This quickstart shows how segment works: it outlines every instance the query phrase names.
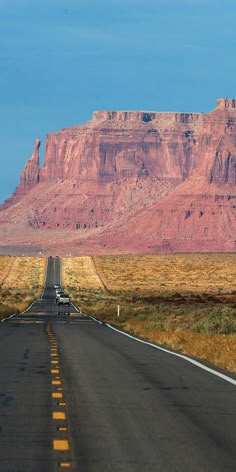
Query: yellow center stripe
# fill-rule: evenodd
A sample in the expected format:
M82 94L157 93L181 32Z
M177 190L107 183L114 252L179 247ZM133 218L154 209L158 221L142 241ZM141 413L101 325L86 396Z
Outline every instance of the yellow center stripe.
M53 419L59 420L63 420L67 417L65 417L65 413L64 412L60 412L56 411L57 412L53 412L52 415Z
M53 442L53 446L54 450L69 450L69 442L66 440L54 440Z
M52 394L52 398L62 398L63 396L63 394L58 392L53 392Z

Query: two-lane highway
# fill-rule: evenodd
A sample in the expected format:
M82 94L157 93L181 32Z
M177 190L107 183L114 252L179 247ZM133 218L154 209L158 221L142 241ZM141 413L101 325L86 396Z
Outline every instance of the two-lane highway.
M187 362L120 334L106 326L80 314L72 307L71 315L57 315L54 284L60 282L60 258L49 258L47 276L43 298L39 300L24 314L7 320L0 324L1 387L0 394L0 438L1 444L0 471L52 471L64 468L75 471L150 472L154 471L209 472L235 471L236 467L236 386Z

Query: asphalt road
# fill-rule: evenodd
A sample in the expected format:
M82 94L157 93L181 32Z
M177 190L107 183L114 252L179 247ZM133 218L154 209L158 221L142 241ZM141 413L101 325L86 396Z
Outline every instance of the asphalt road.
M43 298L35 302L26 313L8 319L0 325L0 448L0 472L56 471L66 468L73 471L100 472L112 471L141 472L151 471L209 472L236 471L236 386L183 360L117 333L108 327L78 313L74 307L70 308L70 315L57 313L54 285L60 281L60 258L49 258L48 271Z

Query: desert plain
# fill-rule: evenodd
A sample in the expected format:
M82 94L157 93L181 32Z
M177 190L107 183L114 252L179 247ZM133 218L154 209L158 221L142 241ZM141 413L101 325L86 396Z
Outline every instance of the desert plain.
M80 308L85 315L93 316L102 321L107 322L135 335L160 345L194 357L221 368L236 373L236 254L227 254L177 254L114 256L89 256L62 258L62 285L69 292L74 304ZM43 290L47 259L43 257L15 256L0 256L0 318L24 311L35 299L40 297Z

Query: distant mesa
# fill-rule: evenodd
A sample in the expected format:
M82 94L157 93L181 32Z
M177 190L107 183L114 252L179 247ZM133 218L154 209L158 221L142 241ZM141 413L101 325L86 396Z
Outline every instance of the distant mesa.
M236 100L234 99L219 99L215 102L217 103L217 107L223 109L232 109L236 108Z
M53 244L65 252L82 253L144 252L199 251L235 251L236 225L236 99L222 98L216 101L217 107L209 113L139 111L95 111L92 120L83 125L70 127L47 135L45 147L44 164L40 167L39 155L40 139L36 139L33 152L20 176L20 183L13 194L0 208L0 229L10 234L14 227L15 241L21 240L21 244L30 244L33 237L35 246L52 248ZM66 231L63 243L59 242L61 231Z

